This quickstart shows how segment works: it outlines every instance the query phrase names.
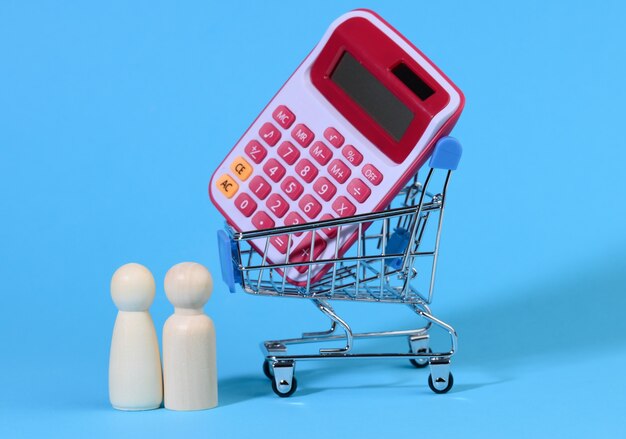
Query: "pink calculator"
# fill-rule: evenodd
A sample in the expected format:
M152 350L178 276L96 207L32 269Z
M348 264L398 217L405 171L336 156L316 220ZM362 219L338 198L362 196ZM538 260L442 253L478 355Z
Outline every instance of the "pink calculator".
M368 10L356 10L339 17L329 28L319 43L304 60L239 140L214 173L209 186L209 196L232 227L239 231L260 230L350 216L383 210L429 157L437 140L451 131L463 108L464 95L429 59L378 15ZM265 257L272 263L311 261L310 248L314 248L313 260L333 258L337 249L340 258L356 240L356 230L343 231L336 240L336 229L323 229L321 233L294 235L287 254L287 240L280 236L272 237ZM325 272L324 266L318 263L309 269L305 266L290 269L284 274L289 282L302 286L309 275L315 283ZM261 254L266 247L263 238L256 246Z

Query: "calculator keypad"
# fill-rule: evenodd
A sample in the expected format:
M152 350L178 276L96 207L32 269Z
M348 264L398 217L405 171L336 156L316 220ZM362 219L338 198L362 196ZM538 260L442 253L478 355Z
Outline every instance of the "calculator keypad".
M302 124L298 124L292 131L292 138L299 144L306 149L314 139L314 134L306 125Z
M249 185L249 190L256 196L261 200L265 200L271 191L271 187L269 183L261 176L257 175L251 181Z
M335 127L327 127L319 137L302 121L297 121L297 115L284 105L278 105L271 114L271 120L262 124L257 137L246 144L243 155L232 160L226 173L215 181L219 191L232 201L239 212L250 220L257 230L303 224L307 222L349 217L357 213L357 207L369 199L373 186L379 185L383 179L382 173L370 163L363 164L364 156L354 144L346 144L346 139ZM289 262L304 262L318 258L324 251L327 245L326 240L337 236L338 230L336 226L321 229L321 233L294 233L291 238ZM270 237L271 246L281 254L286 256L289 239L288 235ZM301 273L306 273L308 266L295 267ZM311 258L311 241L314 235L315 239ZM269 152L276 146L275 153Z
M316 141L311 148L310 151L311 156L315 159L315 161L321 165L325 165L329 162L333 155L332 151L321 141Z
M271 157L266 163L263 167L265 173L272 181L277 182L281 180L284 175L285 175L286 171L285 167L281 164L275 159Z
M295 115L285 106L280 104L274 111L272 115L274 120L284 129L288 129L292 125L295 120Z
M293 177L289 175L281 184L281 188L283 191L291 200L296 201L300 196L304 190L304 187Z
M280 139L281 138L281 134L277 127L276 127L271 123L267 122L260 128L259 132L259 136L270 146L275 146Z
M295 168L296 174L300 176L306 183L311 183L315 178L318 174L318 170L314 164L307 159L302 159L297 163Z
M259 164L263 161L267 154L267 149L261 145L258 141L252 139L245 148L245 152L249 158L251 158L254 163Z
M299 152L298 148L288 141L284 141L277 150L278 154L287 164L292 165L297 161L300 156L300 152Z
M339 148L344 143L345 139L335 128L332 127L328 127L324 132L324 138L332 145L336 148Z

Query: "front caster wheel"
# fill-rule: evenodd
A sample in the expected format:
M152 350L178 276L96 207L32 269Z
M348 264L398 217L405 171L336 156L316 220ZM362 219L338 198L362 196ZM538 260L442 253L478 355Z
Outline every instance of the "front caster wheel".
M409 360L412 365L417 368L422 368L426 367L429 363L429 359L426 357L422 358L416 359L411 359ZM425 353L431 354L432 352L431 348L421 348L423 349L419 349L416 353L421 354L427 354Z
M297 381L294 375L291 381L291 386L287 389L288 384L286 381L282 381L277 387L276 380L272 378L272 390L280 397L288 397L292 395L296 391L297 387Z
M269 363L269 361L265 360L263 363L263 371L265 376L269 379L273 381L274 380L274 376L272 368Z
M429 375L428 380L428 384L430 388L434 393L441 394L447 393L453 386L454 381L453 379L453 375L449 372L447 381L443 378L438 378L436 383L433 382L432 374Z

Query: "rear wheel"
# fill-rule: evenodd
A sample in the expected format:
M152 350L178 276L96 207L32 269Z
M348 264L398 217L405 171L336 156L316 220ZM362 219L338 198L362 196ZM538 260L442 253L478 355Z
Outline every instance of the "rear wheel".
M414 359L412 358L409 360L412 365L417 368L422 368L426 367L429 363L429 358L427 357L423 357L421 358ZM418 350L416 353L419 354L431 354L433 349L429 348L423 348Z
M263 363L263 371L265 376L269 379L273 381L274 379L273 371L271 366L270 365L268 360L265 360Z

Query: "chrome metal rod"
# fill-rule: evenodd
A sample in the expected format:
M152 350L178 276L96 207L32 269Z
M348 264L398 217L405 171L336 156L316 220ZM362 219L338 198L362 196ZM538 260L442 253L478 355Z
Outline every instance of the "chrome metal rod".
M342 353L346 353L350 351L352 347L353 341L353 335L351 329L347 323L336 314L330 305L324 301L319 299L313 299L319 310L328 316L332 320L344 328L346 342L346 346L342 348L325 348L319 350L320 354Z

